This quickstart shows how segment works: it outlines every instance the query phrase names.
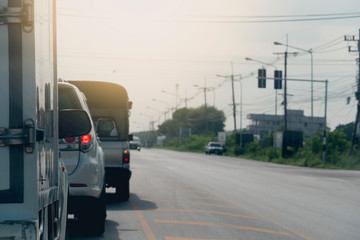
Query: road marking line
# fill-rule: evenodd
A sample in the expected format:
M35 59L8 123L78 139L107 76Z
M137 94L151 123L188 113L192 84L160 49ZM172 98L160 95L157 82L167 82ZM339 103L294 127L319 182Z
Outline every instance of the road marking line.
M247 216L239 214L230 213L224 212L215 211L201 210L197 210L179 209L155 209L152 211L159 211L176 212L182 212L199 213L210 213L219 215L232 216L242 218L252 219L256 219L256 217Z
M213 195L218 197L234 205L239 207L240 208L244 209L249 212L265 220L283 228L291 232L296 235L301 237L307 240L313 240L313 239L302 234L294 230L279 223L271 219L269 219L260 214L245 207L231 200L227 199L226 198L221 196L222 195L217 194L214 192L209 191L209 193L213 194Z
M260 228L248 227L242 226L238 226L230 224L228 226L232 228L246 230L252 231L261 232L272 234L287 236L292 237L293 235L289 233L277 231L265 229Z
M204 226L223 226L232 228L237 229L252 231L278 235L287 236L292 237L293 235L289 233L271 230L259 228L250 227L233 225L231 224L215 224L204 222L184 221L168 220L164 220L154 219L154 222L158 223L177 224L191 225Z
M221 208L237 209L239 209L239 207L230 206L222 205L215 204L205 203L197 202L197 204L207 206Z
M190 198L199 199L213 200L217 201L221 201L221 199L208 197L199 196L193 195L189 195Z
M196 193L200 194L201 193L205 194L209 192L203 191L199 191L188 189L177 189L177 191L191 193Z
M151 229L148 224L143 215L139 209L136 203L130 197L130 202L134 210L136 215L139 220L145 234L148 240L156 240L156 239Z
M165 238L164 236L165 240L213 240L215 239L211 239L197 238L185 238L177 237L165 236Z
M154 219L154 222L158 223L162 223L177 224L191 225L206 226L218 226L218 225L210 223L204 222L185 221L168 220L164 220Z

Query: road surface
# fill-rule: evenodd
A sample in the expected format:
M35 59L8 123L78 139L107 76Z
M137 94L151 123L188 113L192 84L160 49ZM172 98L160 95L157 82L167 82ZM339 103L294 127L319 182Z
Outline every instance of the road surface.
M86 237L86 228L80 228L74 220L69 221L69 239L154 240L232 240L236 239L253 240L273 239L332 240L360 240L360 172L302 168L222 156L178 152L158 149L143 149L139 151L131 151L131 166L133 173L130 186L131 195L129 202L117 202L114 198L114 189L107 189L107 212L106 231L102 237Z

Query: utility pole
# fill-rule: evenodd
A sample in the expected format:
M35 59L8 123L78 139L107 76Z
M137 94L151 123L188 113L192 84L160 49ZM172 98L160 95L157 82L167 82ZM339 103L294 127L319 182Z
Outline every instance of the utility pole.
M207 91L211 91L216 89L213 87L206 87L206 79L204 79L204 87L200 87L199 85L195 84L192 86L199 88L201 90L203 90L204 94L204 99L205 115L205 121L206 131L208 128L208 124L207 103L207 97L206 95Z
M327 103L328 87L328 80L326 80L325 83L325 108L324 113L325 119L325 123L323 137L323 147L322 160L324 164L325 162L325 157L326 159L325 153L326 155L326 131L327 115ZM313 84L313 78L311 83Z
M350 36L344 36L344 40L347 41L357 41L357 49L355 50L352 49L350 45L348 51L351 52L358 52L359 54L359 56L357 60L358 65L357 84L357 91L355 94L356 98L358 102L357 107L357 111L356 116L354 129L352 143L351 148L351 152L353 151L354 145L358 143L358 139L356 133L357 135L359 120L360 108L360 28L359 31L359 39L357 40L356 40L354 35Z
M232 94L233 106L233 110L234 126L234 131L236 131L236 107L235 102L234 87L234 76L232 73L231 78L232 90Z
M283 101L284 107L284 131L287 131L287 58L288 54L287 50L283 53L274 53L277 54L284 54L284 103Z
M236 105L235 101L234 84L234 79L235 75L233 73L233 65L231 61L232 73L231 75L222 76L224 75L219 75L217 74L216 76L225 78L229 78L231 79L232 91L232 99L233 111L234 127L234 132L236 132ZM240 75L239 75L240 77L242 76ZM236 76L238 76L237 74Z

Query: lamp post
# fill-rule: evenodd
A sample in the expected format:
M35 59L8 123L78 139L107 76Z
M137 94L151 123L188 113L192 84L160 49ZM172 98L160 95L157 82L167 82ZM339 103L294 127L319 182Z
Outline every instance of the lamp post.
M161 90L162 94L163 93L169 94L175 96L175 109L177 109L178 105L178 94L177 94L170 92L169 92L165 90Z
M164 112L164 121L168 120L167 119L167 112L172 110L170 109L168 103L165 101L164 101L157 99L156 100L155 98L151 100L153 101L165 104L166 106L166 110Z
M153 108L149 106L146 106L146 108L157 112L159 113L158 122L159 126L160 125L161 111L157 109Z
M304 52L306 52L310 54L311 58L311 130L312 128L311 134L313 137L313 81L313 52L312 48L308 49L308 50L293 46L286 44L285 44L278 42L274 42L274 45L280 45L284 46Z
M147 117L150 119L149 126L149 130L154 130L154 122L152 117L143 113L139 113L139 115Z

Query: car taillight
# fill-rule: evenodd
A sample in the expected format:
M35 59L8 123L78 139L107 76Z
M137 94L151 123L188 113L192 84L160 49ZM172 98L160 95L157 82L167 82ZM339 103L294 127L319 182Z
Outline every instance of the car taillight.
M64 140L65 142L70 144L75 142L76 141L76 137L71 137L73 138L65 138Z
M81 138L81 144L80 148L83 152L87 152L88 151L92 148L93 144L92 142L92 138L91 134L86 134L88 135L83 135Z
M91 135L89 134L87 135L83 135L81 138L81 143L87 144L90 143L91 139Z
M70 151L74 151L79 150L80 137L72 137L72 138L68 138L60 139L59 142L59 150Z
M129 151L125 150L123 153L123 163L129 163L130 159L130 155Z

